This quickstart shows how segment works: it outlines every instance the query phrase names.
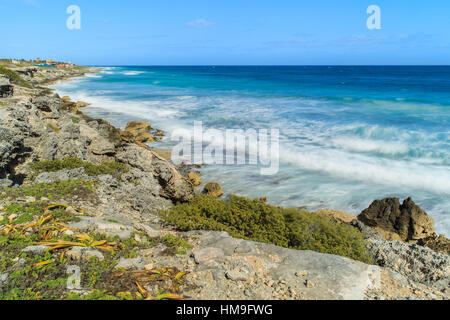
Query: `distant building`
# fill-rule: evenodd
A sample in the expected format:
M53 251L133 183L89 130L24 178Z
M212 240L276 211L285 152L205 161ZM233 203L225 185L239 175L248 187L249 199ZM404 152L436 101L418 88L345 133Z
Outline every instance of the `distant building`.
M36 63L41 63L42 62L40 58L37 58L36 61Z
M46 62L46 64L51 65L53 64L53 60L49 59L47 59Z
M19 64L20 62L16 60L15 60L10 61L14 64Z

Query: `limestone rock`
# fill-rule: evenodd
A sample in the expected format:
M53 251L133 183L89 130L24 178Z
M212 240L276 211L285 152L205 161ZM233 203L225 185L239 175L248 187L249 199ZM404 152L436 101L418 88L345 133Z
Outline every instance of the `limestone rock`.
M73 248L66 252L66 256L71 259L77 261L89 261L91 258L96 257L101 261L105 260L103 255L99 250L90 248L82 247L73 247Z
M49 246L41 245L32 245L34 246L29 246L21 250L21 251L26 253L30 253L34 255L39 255L43 253L50 248Z
M194 259L197 264L207 263L207 262L221 258L224 256L224 252L220 249L218 248L206 247L208 248L198 249L193 251L192 255Z
M99 136L94 138L88 148L93 153L97 155L110 155L115 154L115 146L110 142L106 139Z

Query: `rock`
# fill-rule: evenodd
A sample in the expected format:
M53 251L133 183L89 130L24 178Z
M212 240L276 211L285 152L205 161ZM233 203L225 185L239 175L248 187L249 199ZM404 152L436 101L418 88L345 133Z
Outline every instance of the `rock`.
M195 250L192 252L192 256L193 256L196 263L198 264L202 264L213 261L214 260L219 259L224 257L224 253L221 249L209 247L208 248L204 248Z
M8 216L8 220L12 221L13 220L17 218L19 216L16 214L12 214Z
M124 147L123 151L122 151L116 155L116 160L127 164L131 167L150 173L157 179L159 186L159 193L161 196L174 202L187 202L195 196L194 188L176 169L171 163L154 152L146 148L144 148L135 144L131 144Z
M234 281L246 281L248 278L248 274L241 272L237 270L229 270L231 271L227 271L225 275L227 279Z
M77 261L89 261L91 258L96 257L101 261L105 260L103 255L99 250L91 248L83 247L73 247L73 248L66 252L66 256L71 259Z
M447 238L442 234L438 236L435 234L431 236L430 237L419 240L418 243L419 245L426 246L432 249L433 250L443 252L449 254L450 254L450 239Z
M407 278L417 282L433 286L441 290L442 282L446 287L450 281L450 255L443 253L434 251L428 248L414 244L410 245L398 241L368 240L367 244L370 255L372 256L377 265L396 271L403 275Z
M34 98L32 102L40 111L47 112L58 112L61 107L61 103L59 99L52 97L37 97L39 98Z
M50 249L50 246L40 245L32 245L34 246L29 246L21 250L21 251L26 253L30 253L34 255L39 255L43 253L49 249Z
M191 171L190 173L189 171L188 177L189 181L195 186L199 186L202 182L202 180L199 174L193 171Z
M6 283L6 282L8 278L8 274L6 273L0 273L0 283Z
M143 259L141 258L143 257L136 257L138 258L130 259L121 258L115 268L122 268L127 270L136 269L144 269L147 265Z
M113 144L103 137L97 136L92 140L90 145L88 147L89 150L93 153L97 155L114 155L115 153L115 148L114 144Z
M138 228L146 233L149 237L154 238L161 236L161 232L157 230L156 230L151 227L147 225L141 224L140 225L139 223Z
M10 79L1 75L0 76L0 98L5 98L10 97L14 95L14 86L10 84Z
M212 197L217 198L221 197L224 193L221 186L219 184L215 183L208 183L204 188L203 193Z
M358 216L358 219L369 226L381 229L390 233L398 234L402 241L413 241L423 239L432 236L434 233L434 220L413 202L411 198L405 199L401 206L398 198L388 198L381 200L376 200Z
M135 141L142 143L155 142L154 136L150 133L146 132L144 133L140 133L136 136L135 137Z
M147 122L143 121L131 121L126 125L126 129L123 131L129 135L130 133L135 139L135 141L142 142L142 143L151 142L155 141L152 134L150 132L152 129L151 124Z
M144 267L145 270L149 271L154 269L154 264L152 263L148 263L150 264L146 264Z
M347 213L339 211L327 209L322 209L315 212L316 214L320 214L328 216L332 218L336 221L340 223L348 224L349 223L358 218L356 218L356 217Z

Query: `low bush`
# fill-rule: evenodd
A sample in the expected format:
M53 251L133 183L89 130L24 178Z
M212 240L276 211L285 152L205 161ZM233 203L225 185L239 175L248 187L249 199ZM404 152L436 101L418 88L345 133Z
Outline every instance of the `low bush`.
M128 168L125 164L117 162L105 162L98 165L93 164L89 162L83 161L76 157L67 157L62 160L48 160L44 161L34 162L30 164L30 168L34 174L32 176L34 177L43 172L56 172L61 170L66 169L70 170L78 168L84 168L86 174L90 176L96 176L104 174L109 174L116 177L116 178L120 177L123 173L128 171Z
M13 83L24 87L31 88L32 86L19 75L19 73L9 69L2 66L0 66L0 74L1 74L7 77Z
M211 230L226 231L232 236L239 238L272 244L300 250L309 250L338 255L365 262L371 262L361 233L351 226L339 224L329 217L295 209L290 209L272 206L260 200L254 200L231 195L227 201L218 200L206 195L198 195L188 203L178 204L171 209L159 213L167 222L177 225L182 231L199 230Z

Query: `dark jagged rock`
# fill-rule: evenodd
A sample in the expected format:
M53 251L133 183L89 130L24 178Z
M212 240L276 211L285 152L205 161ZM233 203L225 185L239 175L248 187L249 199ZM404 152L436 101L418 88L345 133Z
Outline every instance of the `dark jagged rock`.
M5 98L13 96L14 92L14 88L12 84L11 86L9 79L5 77L0 76L0 98Z
M433 219L424 211L414 203L411 198L406 199L400 206L399 198L388 198L381 200L376 200L358 216L358 219L367 225L381 231L397 234L402 241L415 241L426 238L434 234Z

